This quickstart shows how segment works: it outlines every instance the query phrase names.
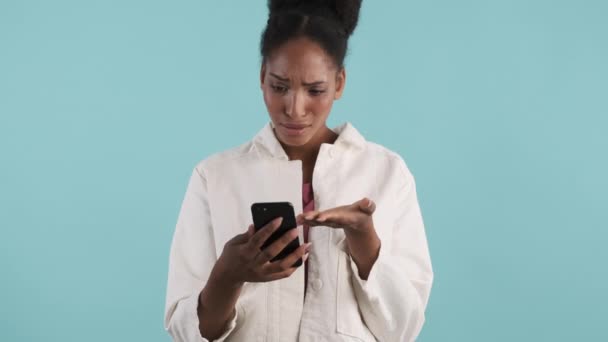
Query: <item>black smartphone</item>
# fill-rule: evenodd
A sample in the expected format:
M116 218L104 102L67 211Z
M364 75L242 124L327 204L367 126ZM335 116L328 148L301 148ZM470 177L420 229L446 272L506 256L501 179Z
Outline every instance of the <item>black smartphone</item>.
M264 243L261 248L262 250L274 242L291 229L296 229L297 226L295 214L293 206L290 202L259 202L251 205L252 214L255 231L257 231L276 218L281 216L283 219L281 225ZM300 245L298 236L296 237L275 257L271 261L281 260L297 249ZM302 265L302 260L301 258L294 263L293 267L298 267Z

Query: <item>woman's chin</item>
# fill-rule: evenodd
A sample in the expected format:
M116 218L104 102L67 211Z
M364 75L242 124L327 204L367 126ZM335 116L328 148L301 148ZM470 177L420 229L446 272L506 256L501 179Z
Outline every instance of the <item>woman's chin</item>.
M283 144L294 147L302 146L304 145L310 140L308 136L281 136L280 139Z
M275 134L282 144L294 147L298 147L303 146L310 142L314 135L314 132L311 127L307 127L299 131L290 130L284 127L276 127L275 130Z

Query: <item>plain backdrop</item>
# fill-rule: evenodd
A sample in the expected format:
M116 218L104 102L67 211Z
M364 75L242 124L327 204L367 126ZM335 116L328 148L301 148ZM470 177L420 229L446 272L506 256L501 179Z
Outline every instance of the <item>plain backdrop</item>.
M608 341L607 329L608 191L608 2L599 0L409 1L365 1L346 62L348 79L345 95L335 106L328 123L332 127L349 120L368 138L402 154L415 177L436 276L420 341ZM259 36L267 19L266 1L22 1L0 0L0 341L170 341L163 325L169 246L191 169L200 159L250 140L268 120L259 87Z

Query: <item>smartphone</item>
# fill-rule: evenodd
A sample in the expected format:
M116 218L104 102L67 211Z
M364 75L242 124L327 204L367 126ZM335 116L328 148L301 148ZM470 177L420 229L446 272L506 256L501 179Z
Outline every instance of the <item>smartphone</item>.
M297 226L295 214L293 206L290 202L259 202L251 205L252 214L255 231L257 231L273 220L278 217L284 217L280 227L265 241L261 248L264 249L278 239L285 233L292 229L296 229ZM297 249L300 245L298 236L296 237L275 257L271 261L283 259ZM302 260L301 258L294 263L293 267L298 267L302 265Z

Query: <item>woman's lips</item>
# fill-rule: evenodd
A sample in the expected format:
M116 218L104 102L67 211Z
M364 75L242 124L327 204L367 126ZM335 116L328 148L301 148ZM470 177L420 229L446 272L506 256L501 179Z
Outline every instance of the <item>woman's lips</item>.
M303 134L305 130L311 126L312 125L294 124L281 124L281 125L285 130L286 133L291 136L297 136Z

